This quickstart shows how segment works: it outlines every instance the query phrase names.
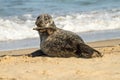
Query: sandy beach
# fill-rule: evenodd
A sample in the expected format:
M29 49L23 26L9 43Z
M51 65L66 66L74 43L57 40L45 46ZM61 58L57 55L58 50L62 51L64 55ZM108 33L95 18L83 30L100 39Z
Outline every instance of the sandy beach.
M120 0L0 0L0 80L120 80ZM31 57L27 55L38 51L39 49L40 43L46 39L47 35L51 35L58 28L73 32L79 36L90 46L102 53L104 57L90 58L89 59L83 58L70 57L68 58L62 58L45 56L41 56ZM64 32L54 34L60 34L61 37L57 37L61 40L59 44L64 44L64 42L62 43L62 40L65 40L72 45L71 41L76 44L74 40L78 41L78 36L71 38L72 34L68 32L65 32L66 36L70 36L71 40L68 38L66 39L62 36ZM38 31L32 29L37 27L45 27L49 30L44 29L40 29L40 32L48 32L43 34L39 37ZM49 14L53 19L45 17L39 17L43 14ZM70 47L66 44L61 47ZM71 47L66 49L74 51L71 48ZM54 42L52 39L52 37L50 42ZM54 46L58 43L52 45ZM78 49L78 44L77 47Z
M14 50L6 51L2 51L0 52L0 56L4 56L2 57L0 57L0 80L120 80L120 39L117 39L113 40L100 41L89 43L87 44L93 47L103 53L105 55L101 58L94 58L88 59L71 57L69 58L60 58L54 57L56 58L48 57L33 57L35 58L24 56L24 55L24 54L28 54L33 52L37 50L36 48L28 49ZM23 55L23 56L16 56L18 55ZM15 56L12 56L13 55Z

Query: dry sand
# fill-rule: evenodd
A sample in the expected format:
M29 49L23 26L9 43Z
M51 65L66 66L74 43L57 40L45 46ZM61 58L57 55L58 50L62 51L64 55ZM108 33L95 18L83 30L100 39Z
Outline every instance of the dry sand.
M120 41L119 39L117 40L113 40L101 41L97 42L89 43L88 44L94 47L101 52L105 54L104 55L102 58L96 58L88 59L71 57L71 58L57 58L45 57L33 57L35 58L24 56L9 56L11 55L15 55L28 54L38 49L27 49L19 50L5 51L1 51L0 54L1 56L3 55L7 55L3 57L1 57L0 58L0 80L120 80Z

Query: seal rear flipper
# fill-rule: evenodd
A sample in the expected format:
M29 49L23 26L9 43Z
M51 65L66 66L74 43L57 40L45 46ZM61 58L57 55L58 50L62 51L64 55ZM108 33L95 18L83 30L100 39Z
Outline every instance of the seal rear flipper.
M41 56L46 56L46 53L45 55L41 49L37 50L27 55L30 57L34 57Z
M98 51L87 45L83 43L81 43L78 45L79 53L80 51L80 56L86 58L98 57L102 57L103 55Z

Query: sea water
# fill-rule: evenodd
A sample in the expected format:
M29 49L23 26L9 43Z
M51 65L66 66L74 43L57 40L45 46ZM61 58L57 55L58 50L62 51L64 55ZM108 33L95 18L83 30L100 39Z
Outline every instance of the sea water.
M95 41L101 40L112 39L120 38L120 0L0 0L0 50L9 49L24 48L28 47L27 48L39 46L39 41L38 37L39 37L37 32L32 30L33 27L35 27L35 23L34 25L37 16L44 13L48 13L48 14L52 15L53 18L57 27L74 32L81 36L86 42Z

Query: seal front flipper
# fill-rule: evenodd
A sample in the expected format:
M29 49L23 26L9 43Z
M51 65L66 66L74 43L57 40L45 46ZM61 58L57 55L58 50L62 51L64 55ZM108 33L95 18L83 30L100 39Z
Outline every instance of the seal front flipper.
M102 57L103 55L98 51L87 45L83 43L81 43L77 45L79 54L80 54L80 57L87 58L98 57Z
M46 53L45 55L41 49L37 50L27 55L30 57L34 57L41 56L46 56Z

